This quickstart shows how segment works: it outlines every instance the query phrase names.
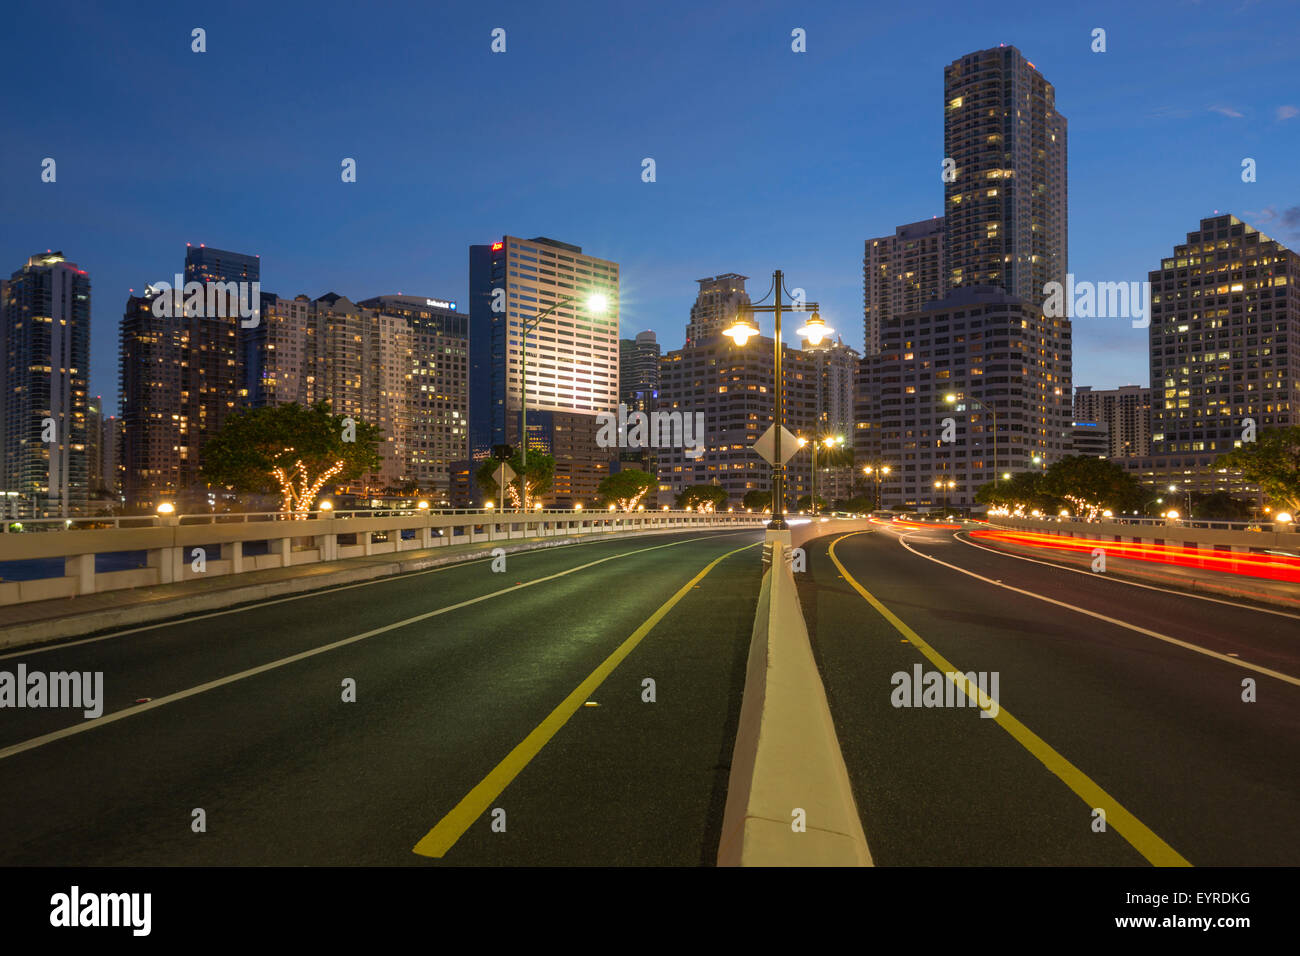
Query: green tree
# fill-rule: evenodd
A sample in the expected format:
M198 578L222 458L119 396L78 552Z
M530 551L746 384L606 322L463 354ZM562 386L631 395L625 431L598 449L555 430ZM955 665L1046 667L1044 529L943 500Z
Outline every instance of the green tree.
M1245 479L1257 485L1274 502L1282 505L1294 514L1300 510L1300 425L1285 427L1266 428L1259 432L1256 441L1247 443L1218 458L1215 466L1240 472Z
M812 495L802 495L797 501L796 506L796 510L810 510L812 506ZM822 496L817 495L817 506L819 511L825 509L826 501Z
M685 488L676 498L676 505L678 509L690 508L700 511L712 512L720 510L729 497L726 490L719 486L713 485L696 485Z
M744 494L742 501L743 507L756 511L761 511L771 508L772 494L770 490L752 489Z
M242 411L229 417L218 432L203 447L202 476L212 484L242 492L279 493L283 512L299 519L306 517L327 481L344 482L380 467L378 444L382 437L380 430L371 424L332 414L327 401L308 406L291 403Z
M602 504L612 504L625 511L635 510L637 506L647 494L657 486L657 478L639 469L624 469L608 475L598 483L597 494Z
M1116 463L1092 456L1069 456L1053 463L1047 470L1043 483L1044 490L1063 507L1075 514L1090 518L1100 517L1103 511L1109 509L1116 511L1136 510L1142 500L1142 490L1134 476Z
M555 462L553 457L534 450L529 452L527 463L527 495L530 503L534 503L552 487ZM494 502L498 500L500 489L494 474L502 462L488 458L482 462L475 475L476 482L486 497ZM520 452L516 449L506 462L517 476L507 484L507 504L518 508L521 503L521 475L524 471L520 458Z

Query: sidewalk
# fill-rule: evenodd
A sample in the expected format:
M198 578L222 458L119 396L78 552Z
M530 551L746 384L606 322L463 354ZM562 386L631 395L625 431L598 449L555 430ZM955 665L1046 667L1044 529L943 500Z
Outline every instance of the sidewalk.
M100 631L155 622L192 613L224 609L243 604L483 558L499 547L509 553L618 538L670 533L662 529L640 531L619 531L570 536L519 538L407 551L195 579L164 585L122 589L75 597L0 606L0 649L72 637L85 637Z

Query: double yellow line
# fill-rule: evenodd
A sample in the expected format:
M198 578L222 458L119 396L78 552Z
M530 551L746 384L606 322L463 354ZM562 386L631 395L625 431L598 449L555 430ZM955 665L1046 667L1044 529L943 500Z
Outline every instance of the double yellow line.
M992 719L1083 800L1088 807L1104 809L1106 825L1113 828L1141 855L1155 866L1192 866L1189 862L1089 777L1008 712L999 701L998 714ZM961 671L939 653L858 582L836 556L834 547L844 539L864 532L855 532L838 537L829 547L828 555L844 579L887 621L910 642L940 671L948 675L967 694L966 679Z

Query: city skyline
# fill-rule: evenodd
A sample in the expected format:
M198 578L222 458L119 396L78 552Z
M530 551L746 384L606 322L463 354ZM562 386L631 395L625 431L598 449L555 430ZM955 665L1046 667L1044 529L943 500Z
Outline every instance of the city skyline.
M10 228L0 250L14 264L45 248L65 250L95 281L90 387L115 414L116 322L129 291L170 275L180 241L260 254L267 264L264 289L282 296L427 294L465 301L464 249L505 229L516 235L561 235L622 264L622 337L655 330L667 350L677 345L697 279L726 271L761 276L778 264L822 304L827 321L859 349L862 240L942 213L943 67L956 56L1002 43L1016 46L1055 86L1057 107L1070 118L1070 271L1090 281L1142 281L1191 223L1218 212L1232 214L1284 244L1295 245L1300 208L1280 174L1300 140L1300 113L1282 81L1295 58L1294 25L1270 16L1277 4L1251 4L1245 15L1177 3L1157 12L1102 6L1090 22L1028 7L994 33L959 10L918 37L914 16L873 16L841 6L810 12L754 11L745 30L719 30L726 13L692 11L693 31L677 31L678 8L649 12L627 44L653 61L710 62L772 105L781 130L754 122L767 109L714 110L700 121L672 90L699 77L629 76L597 29L579 18L557 26L525 8L493 14L509 29L506 54L489 52L491 23L457 12L447 18L447 99L462 104L442 123L414 124L390 145L353 140L311 150L276 132L277 150L213 144L202 130L179 130L179 148L130 165L113 146L122 100L143 101L146 115L168 115L171 95L156 79L221 62L234 68L222 79L244 93L239 119L254 136L273 135L265 122L304 95L274 62L263 80L238 76L246 45L233 50L221 19L208 22L209 53L190 52L188 14L161 14L150 38L161 77L121 80L120 88L81 83L78 68L42 80L41 95L63 99L80 123L40 117L20 131L4 159ZM592 91L594 132L538 130L531 115L507 103L498 117L473 113L473 103L537 71L539 45L571 51L558 75L615 71L609 83ZM1146 333L1121 321L1087 320L1077 326L1074 381L1100 388L1147 383ZM265 30L288 29L309 44L348 24L348 39L361 49L399 44L376 26L330 12L313 22L268 10ZM370 79L349 74L350 80L315 77L325 124L355 122ZM1168 91L1154 79L1197 48L1220 55L1223 70ZM412 84L381 100L369 122L393 122L417 109L441 115ZM438 175L412 193L430 144ZM791 184L773 211L763 197L775 179ZM113 18L88 9L82 16L112 38ZM357 182L341 183L338 164L349 156L357 161ZM1170 163L1167 141L1204 144ZM807 54L790 52L793 27L807 30ZM58 160L56 183L39 181L44 156ZM1257 182L1242 182L1240 163L1246 156L1257 160ZM1107 52L1090 51L1094 25L1107 29ZM642 182L642 159L656 159L656 182ZM86 71L102 67L102 50L88 46ZM802 144L787 134L795 124L812 124ZM33 52L16 49L9 60L20 67ZM775 58L776 79L764 80L762 66ZM726 228L699 229L701 216Z

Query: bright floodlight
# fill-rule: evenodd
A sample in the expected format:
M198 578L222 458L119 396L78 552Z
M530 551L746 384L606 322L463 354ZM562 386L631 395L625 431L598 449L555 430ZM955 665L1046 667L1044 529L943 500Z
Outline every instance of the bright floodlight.
M1289 523L1293 520L1291 514L1287 512L1279 512L1276 516L1275 521L1282 523Z
M1172 509L1165 513L1167 518L1176 520L1180 517L1180 513L1176 510Z
M808 443L808 439L805 437L799 437L797 440L798 446L802 448Z
M319 506L320 510L325 511L332 510L334 504L329 499L325 499L320 502Z
M953 404L957 401L957 397L954 393L949 393L944 396L944 401L949 404Z
M738 315L733 325L722 332L733 340L737 346L744 346L750 337L758 336L759 331L750 319L743 313Z
M430 506L429 502L426 500L420 500L417 504L417 508L421 510L428 510Z
M824 323L818 312L813 312L811 317L805 326L797 330L797 334L805 338L812 345L818 345L823 339L834 331Z
M891 470L890 466L885 466L881 467L880 471L884 474L889 474Z
M156 510L158 514L167 515L174 514L175 508L173 504L169 502L162 502L157 506Z
M595 313L604 313L608 305L608 300L605 295L597 293L589 296L586 301L588 311Z

